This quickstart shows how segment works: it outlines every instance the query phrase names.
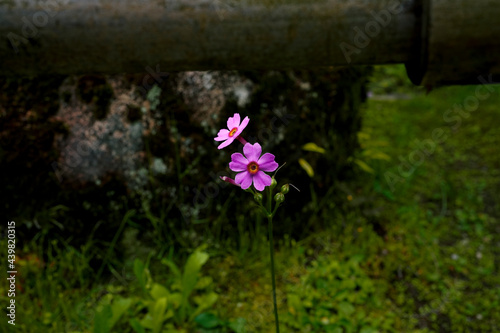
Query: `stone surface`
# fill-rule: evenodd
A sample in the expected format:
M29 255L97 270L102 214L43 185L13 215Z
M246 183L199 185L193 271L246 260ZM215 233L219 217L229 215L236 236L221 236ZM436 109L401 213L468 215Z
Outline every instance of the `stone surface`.
M360 127L359 109L364 98L367 69L337 69L331 68L316 71L208 72L186 72L172 73L159 79L157 85L143 86L144 76L95 76L43 77L32 79L0 79L0 113L2 160L3 203L9 216L33 224L46 225L51 217L36 217L42 211L62 206L70 208L53 214L66 223L65 230L74 230L87 225L89 219L106 220L107 214L124 214L120 209L135 207L139 212L168 210L170 219L190 223L203 220L214 220L235 188L229 188L218 179L220 175L233 176L228 167L231 153L241 150L241 145L235 143L221 152L213 139L220 128L225 127L227 118L237 112L252 119L243 136L249 141L261 143L265 152L273 152L278 163L287 165L277 174L280 183L291 182L302 192L287 196L287 214L299 218L307 210L312 188L317 196L329 195L328 200L336 200L330 189L339 181L349 177L351 169L349 159L358 147L356 134ZM325 149L325 154L303 150L301 146L311 142ZM300 165L299 159L307 161L315 172L311 178ZM252 208L246 203L242 211Z

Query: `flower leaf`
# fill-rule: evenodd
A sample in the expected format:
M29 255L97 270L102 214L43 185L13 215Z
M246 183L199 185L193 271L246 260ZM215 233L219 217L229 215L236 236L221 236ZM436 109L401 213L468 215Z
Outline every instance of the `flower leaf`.
M375 172L373 168L372 168L367 164L363 161L358 159L355 159L354 161L360 168L366 172L371 173L369 174L374 174Z
M300 165L303 168L309 176L312 177L314 176L314 171L310 164L305 160L301 158L300 157L298 161Z
M325 154L326 152L326 150L325 149L320 147L314 143L311 142L306 144L301 148L307 151L316 152L321 154Z

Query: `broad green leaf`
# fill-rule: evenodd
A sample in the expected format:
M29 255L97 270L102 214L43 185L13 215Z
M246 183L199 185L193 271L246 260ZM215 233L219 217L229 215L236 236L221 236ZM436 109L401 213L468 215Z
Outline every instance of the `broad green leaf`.
M201 268L207 261L209 257L207 253L197 250L190 255L184 268L182 279L182 293L186 300L189 295L190 295L196 285Z
M223 324L223 322L216 316L210 313L203 313L199 315L193 320L198 324L198 325L205 329L210 329L215 328Z
M170 297L169 302L171 304L171 308L173 305L174 309L176 309L181 305L182 299L182 295L179 293L173 293L169 295L171 296Z
M161 298L165 298L169 296L169 293L167 289L163 286L157 283L154 283L150 291L150 294L153 299L157 300Z
M129 322L133 329L138 333L145 333L145 329L144 328L141 324L136 318L131 318Z
M190 295L194 289L196 285L201 267L205 264L209 257L209 255L197 248L189 257L184 267L184 270L181 281L181 291L182 295L180 307L179 316L180 321L184 321L186 317L189 304L188 300Z
M196 297L195 301L198 305L198 307L195 312L191 315L191 319L192 318L209 308L217 301L218 297L217 293L212 292L211 293Z
M372 168L363 161L358 159L355 159L354 161L360 168L366 172L371 173L369 174L374 174L375 172Z
M195 287L195 289L196 289L200 290L205 289L213 283L213 281L212 277L208 276L204 276L199 279Z
M112 317L112 313L111 306L107 304L106 304L96 311L95 317L94 320L94 328L93 332L96 333L109 333L111 328L110 321Z
M128 298L121 298L121 297L114 300L111 306L112 314L112 316L109 323L111 329L132 304L132 299Z
M145 328L149 329L153 329L153 317L151 313L149 311L140 322L140 325Z
M298 161L300 165L303 168L309 176L312 177L314 176L314 171L310 164L305 160L301 158L300 157Z
M152 315L153 333L158 333L161 331L165 317L166 312L167 308L167 299L168 298L164 297L157 300L156 301L154 306Z
M301 148L307 151L315 152L323 154L325 154L326 150L325 149L320 147L314 143L311 142L306 144Z
M201 307L205 307L206 308L211 306L217 301L218 297L218 296L215 292L211 292L209 293L194 297L194 300L197 305Z
M169 307L165 315L164 316L164 320L167 320L175 316L173 315L175 314L172 309L169 308L171 307Z
M138 259L134 259L134 265L133 267L134 273L141 288L142 288L144 292L146 288L146 281L145 266L143 262Z

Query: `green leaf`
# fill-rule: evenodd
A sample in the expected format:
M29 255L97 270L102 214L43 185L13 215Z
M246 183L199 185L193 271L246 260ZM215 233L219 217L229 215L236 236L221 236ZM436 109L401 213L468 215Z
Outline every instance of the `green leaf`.
M159 333L161 330L165 319L165 315L167 308L167 299L168 298L164 297L157 300L156 301L153 308L152 318L153 330L154 333Z
M203 328L208 329L216 328L217 327L223 324L223 323L219 318L214 315L210 313L203 313L199 315L193 321Z
M392 158L388 155L382 152L377 150L367 149L362 152L362 155L369 159L376 159L390 161L391 159Z
M149 329L153 329L154 325L153 324L153 316L148 312L140 322L140 325L145 328Z
M94 320L94 328L93 332L96 333L109 333L111 328L110 321L112 317L112 313L111 306L107 304L98 309L97 311Z
M354 159L354 161L360 168L366 172L371 173L369 174L374 174L375 172L372 168L363 161L358 159Z
M111 329L132 304L132 299L128 298L124 298L118 297L120 298L115 299L111 306L112 314L112 316L109 323Z
M194 299L196 303L197 304L201 307L207 308L211 306L217 301L218 297L218 296L215 292L211 292L211 293L206 294L195 297Z
M200 278L195 287L195 289L200 290L205 289L212 284L213 284L213 280L212 277L208 276L205 276Z
M141 288L142 288L144 292L146 288L146 281L145 266L143 262L138 259L134 259L134 265L133 267L134 273Z
M182 299L182 295L179 293L173 293L171 294L170 295L170 301L169 303L176 309L181 305Z
M180 270L175 263L165 258L164 257L161 261L161 263L165 265L170 268L173 273L174 273L176 277L180 279L181 278L181 274Z
M372 136L368 133L364 132L358 132L357 134L359 142L360 141L366 141L370 139L371 137Z
M145 329L144 328L141 324L136 318L131 318L129 322L133 329L138 333L145 333Z
M212 292L211 293L201 296L195 297L195 301L198 305L198 307L195 312L191 315L191 319L192 318L209 308L217 301L218 297L217 293Z
M245 328L246 324L246 320L243 318L238 318L234 321L229 323L228 327L234 331L236 333L246 333L246 329Z
M207 261L209 257L207 253L197 250L192 254L190 255L184 268L182 279L182 292L183 296L187 298L191 293L195 287L197 282L199 273L202 267Z
M339 312L342 316L346 318L350 316L355 310L354 306L350 303L346 302L340 302L338 306Z
M154 283L150 291L150 294L153 299L157 300L161 298L165 298L169 296L169 291L163 286L159 284L155 283Z
M300 165L303 168L309 176L312 177L314 176L314 171L310 164L305 160L301 158L300 157L298 161Z
M184 268L184 270L181 281L181 290L182 296L179 317L181 321L184 321L186 317L186 312L189 306L189 302L188 300L190 295L194 289L197 283L198 277L201 267L205 264L209 257L209 255L198 248L189 256Z
M326 150L325 149L320 147L314 143L311 142L306 144L302 147L303 150L320 153L321 154L325 154Z

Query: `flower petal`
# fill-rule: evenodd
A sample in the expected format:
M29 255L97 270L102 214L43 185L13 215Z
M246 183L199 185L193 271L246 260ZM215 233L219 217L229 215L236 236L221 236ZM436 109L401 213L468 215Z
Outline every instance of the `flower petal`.
M248 143L244 145L243 150L244 154L250 163L251 162L257 162L261 154L262 150L260 144L256 143L253 145L249 143Z
M246 117L244 119L238 127L238 129L234 135L236 137L237 137L241 134L248 124L249 123L249 119L250 118Z
M228 146L229 145L233 142L235 138L233 137L229 137L228 139L218 146L218 149L221 149Z
M240 153L235 153L231 155L232 162L229 163L229 168L233 171L238 172L245 171L247 170L248 160Z
M279 164L278 163L273 160L275 160L275 156L274 155L269 153L265 153L258 161L259 169L263 171L269 172L273 172L274 171L278 168Z
M227 123L228 129L231 130L235 127L239 127L240 123L240 115L237 113L235 113L233 117L228 118Z
M216 138L213 139L216 141L221 141L225 140L229 138L229 130L225 129L221 129L218 133Z
M235 178L235 182L238 184L240 184L242 189L248 189L252 184L252 177L248 171L243 171L245 172L238 173Z
M255 188L259 191L263 191L266 186L270 186L272 181L272 178L268 175L261 171L258 171L253 177L253 183Z

